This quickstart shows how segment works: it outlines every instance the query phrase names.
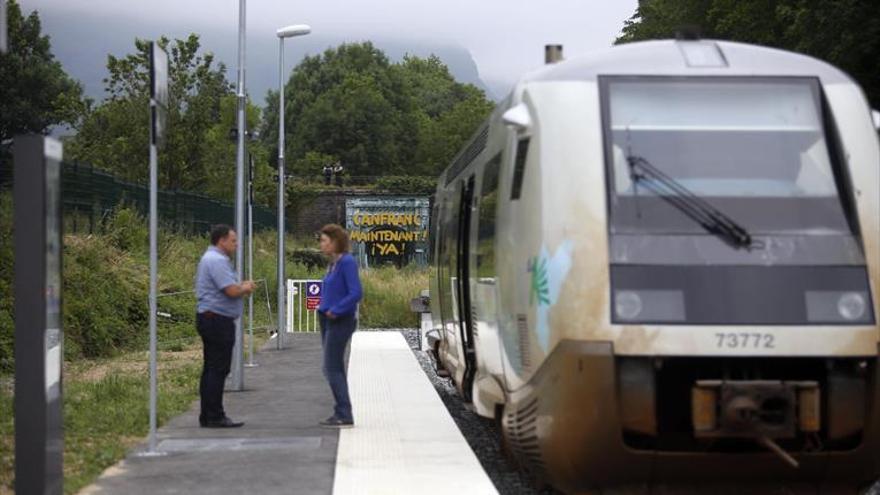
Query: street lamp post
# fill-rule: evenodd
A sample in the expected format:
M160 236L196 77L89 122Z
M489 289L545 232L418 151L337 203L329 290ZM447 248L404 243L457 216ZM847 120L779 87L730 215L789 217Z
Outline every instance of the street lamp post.
M245 235L245 182L244 175L246 122L245 118L246 106L245 78L246 64L246 39L245 35L246 25L246 0L239 0L238 58L237 105L237 140L235 206L235 231L240 237ZM243 391L243 346L242 317L238 317L235 324L235 342L233 350L232 365L231 389L237 391ZM244 261L243 249L237 249L235 253L235 260L236 278L240 284L243 279Z
M284 124L285 120L284 115L285 108L284 99L284 39L309 34L311 30L308 25L292 25L277 30L276 34L279 39L279 133L278 156L278 212L277 287L278 292L277 297L278 318L277 333L277 348L282 349L284 345L284 338L286 330L286 291L284 247L285 225L285 166L284 149L285 143Z

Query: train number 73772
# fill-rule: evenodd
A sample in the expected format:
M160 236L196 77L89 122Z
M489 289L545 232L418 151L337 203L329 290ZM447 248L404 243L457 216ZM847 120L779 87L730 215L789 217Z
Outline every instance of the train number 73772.
M719 332L715 334L717 348L734 349L775 349L775 335L767 333L753 332Z

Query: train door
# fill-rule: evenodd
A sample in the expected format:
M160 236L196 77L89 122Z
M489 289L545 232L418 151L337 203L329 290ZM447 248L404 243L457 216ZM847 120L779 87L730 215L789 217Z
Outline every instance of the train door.
M438 301L439 313L442 323L440 350L444 358L444 366L456 378L456 382L460 384L463 364L459 342L458 307L457 286L459 205L461 195L459 183L450 188L444 193L440 210L437 230L439 234L438 245L437 275L438 279Z
M445 257L443 246L445 242L443 228L444 207L445 199L444 195L437 193L434 198L430 225L430 261L429 282L431 306L432 327L442 332L442 316L444 296L441 289L443 285L442 282L443 272L442 268Z
M472 214L474 203L474 194L475 178L472 174L463 184L460 197L458 217L456 279L456 296L460 339L463 353L463 358L464 371L461 383L462 393L467 401L471 400L472 385L476 369L476 355L474 339L470 286L471 234Z

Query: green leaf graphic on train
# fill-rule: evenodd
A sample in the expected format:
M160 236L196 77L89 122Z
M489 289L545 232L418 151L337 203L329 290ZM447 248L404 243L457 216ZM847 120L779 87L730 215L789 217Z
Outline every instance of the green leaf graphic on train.
M550 305L549 294L549 281L547 267L547 259L542 257L530 259L529 268L531 276L530 304L534 304L536 298L540 305Z

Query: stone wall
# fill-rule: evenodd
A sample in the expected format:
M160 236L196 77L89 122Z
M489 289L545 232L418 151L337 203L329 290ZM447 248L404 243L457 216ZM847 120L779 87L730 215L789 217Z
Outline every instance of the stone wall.
M291 214L289 209L288 229L290 233L298 237L307 236L313 234L326 224L333 223L346 226L346 200L352 198L384 196L391 197L411 196L398 193L384 193L373 190L353 189L328 190L319 193L314 199L295 213Z
M291 233L297 236L312 234L328 223L334 223L345 226L346 222L346 199L367 196L400 196L400 194L384 193L371 190L345 188L324 191L320 193L310 202L293 215L287 225L293 229Z

